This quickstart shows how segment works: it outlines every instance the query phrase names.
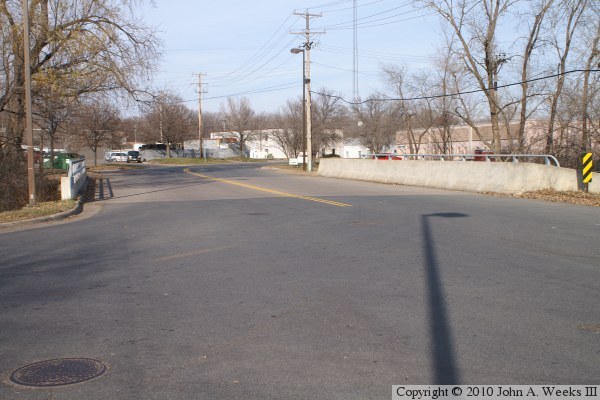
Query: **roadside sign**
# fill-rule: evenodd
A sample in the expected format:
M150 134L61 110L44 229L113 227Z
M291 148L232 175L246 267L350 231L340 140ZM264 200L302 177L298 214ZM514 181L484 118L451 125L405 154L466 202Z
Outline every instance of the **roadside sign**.
M582 157L582 167L583 183L587 184L588 183L592 182L592 168L593 170L592 154L590 151L589 153L585 153Z

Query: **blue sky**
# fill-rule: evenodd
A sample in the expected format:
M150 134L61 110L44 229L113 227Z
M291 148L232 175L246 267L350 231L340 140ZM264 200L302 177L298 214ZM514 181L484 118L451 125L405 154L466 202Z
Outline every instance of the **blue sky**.
M181 96L191 108L195 108L197 100L197 79L193 74L204 72L205 89L203 106L205 111L217 111L227 96L243 95L249 98L252 106L258 112L279 110L288 99L300 97L302 93L302 55L292 55L289 50L302 44L304 40L302 36L289 33L304 30L304 18L292 15L294 11L317 14L322 12L322 17L311 19L311 30L327 32L314 38L317 45L312 52L312 79L313 91L323 87L341 93L348 99L352 99L353 77L353 59L352 0L218 0L213 2L184 0L155 0L155 7L146 6L140 15L148 24L157 28L164 44L162 61L154 78L154 85L174 92ZM440 25L437 18L428 11L416 10L408 0L358 0L359 94L364 97L376 90L382 89L382 82L377 75L381 64L405 64L411 69L424 69L431 64L439 38Z

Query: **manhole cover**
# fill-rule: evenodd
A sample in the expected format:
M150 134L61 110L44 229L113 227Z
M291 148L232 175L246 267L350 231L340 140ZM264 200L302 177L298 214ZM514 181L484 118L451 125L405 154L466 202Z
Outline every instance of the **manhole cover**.
M103 363L97 360L85 358L70 358L66 359L56 359L43 361L24 366L18 369L11 374L10 379L13 382L20 385L37 387L58 386L73 384L90 380L103 374L107 368Z

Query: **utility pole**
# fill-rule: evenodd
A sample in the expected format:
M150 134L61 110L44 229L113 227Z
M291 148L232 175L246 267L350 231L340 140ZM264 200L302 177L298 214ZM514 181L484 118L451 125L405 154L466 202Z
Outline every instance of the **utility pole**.
M303 151L308 154L307 161L307 170L312 172L312 122L311 107L310 78L310 50L314 44L310 38L310 34L322 34L326 32L310 32L310 18L317 17L321 17L322 13L316 14L311 14L307 11L303 13L294 12L294 15L304 16L306 21L305 31L291 32L293 34L305 35L304 52L305 56L304 61L305 81L304 79L304 93L306 112L305 118L306 144L307 149Z
M37 206L35 178L34 161L33 133L32 114L31 79L30 49L29 28L29 4L28 0L22 0L23 19L24 51L24 78L26 123L25 132L26 130L27 153L28 184L29 192L29 206Z
M159 104L159 114L160 112L159 119L159 124L160 142L162 145L163 141L163 109L162 98L161 101Z
M202 96L203 92L202 83L202 77L207 75L203 73L199 73L195 75L198 77L198 91L199 95L198 102L198 114L199 136L199 149L200 155L203 159L206 163L206 158L204 150L203 135L202 112Z

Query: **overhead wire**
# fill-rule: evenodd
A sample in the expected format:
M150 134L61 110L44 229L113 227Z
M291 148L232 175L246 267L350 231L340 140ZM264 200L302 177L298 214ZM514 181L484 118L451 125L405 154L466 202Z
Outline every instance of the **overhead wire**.
M271 62L276 58L280 56L281 56L281 52L276 52L273 56L263 63L261 64L253 70L245 73L245 79L254 79L252 78L251 78L253 74L259 71ZM298 39L294 38L293 38L283 46L280 47L284 50L290 47L292 43L296 41ZM236 80L235 83L238 84L240 80ZM228 82L233 82L230 80L228 80ZM283 62L287 62L287 60Z
M423 17L432 15L436 15L436 13L432 12L424 14L420 14L412 17L404 18L388 22L380 22L395 18L404 16L418 12L423 10L427 8L421 7L423 8L416 9L393 15L382 18L372 20L368 21L364 21L356 26L359 28L365 28L376 27L408 21ZM332 31L339 30L346 30L355 28L353 22L346 22L327 26L323 26L318 29L324 29Z
M330 13L343 11L352 10L355 8L353 7L349 7L345 8L329 10L327 9L321 10L321 12L326 13ZM371 2L363 4L357 6L357 8L363 7L381 2L385 0L376 0Z
M314 6L305 8L307 10L309 10L321 8L338 5L340 4L347 3L351 2L353 0L339 0L337 1L336 1L324 4Z
M356 19L357 23L359 21L367 20L380 15L386 14L392 11L399 9L404 8L411 5L407 3L390 9L366 16L359 18ZM346 21L326 26L322 28L328 29L332 27L336 27L336 26L353 24L356 21L352 20L350 21ZM375 21L368 21L368 23L373 22ZM414 12L414 10L413 10L409 12Z
M328 68L337 70L350 72L354 72L352 69L344 68L337 67L321 63L313 62L312 63L312 64L322 66ZM370 72L359 72L361 71L357 72L362 75L377 76L379 76L379 74Z
M434 58L430 56L421 56L401 55L397 53L387 53L375 51L363 50L365 51L361 51L361 58L368 58L384 60L395 60L399 61L420 62L426 62L430 61ZM325 52L339 54L348 55L352 55L352 49L350 49L332 46L320 46L320 49Z
M209 97L205 97L204 100L209 100L214 99L225 98L235 96L239 96L251 94L255 94L269 92L285 90L295 87L301 86L301 82L292 82L294 83L289 83L275 86L266 88L249 91L242 92L231 94L216 96ZM188 101L198 101L196 99Z
M427 96L422 96L406 98L373 98L358 102L346 100L344 97L311 90L311 93L324 96L338 99L350 105L360 105L375 101L387 102L392 101L409 101L426 100L440 98L457 97L462 95L480 93L489 90L489 89L478 89L467 91L463 91L450 94L442 94ZM576 69L574 70L566 71L562 73L553 74L518 82L502 85L498 85L496 89L506 88L547 79L555 78L561 76L579 72L600 72L600 69L592 69L588 70L582 69Z
M216 83L211 87L224 88L230 87L234 85L239 86L250 81L254 82L271 77L271 73L276 71L292 59L293 55L274 67L265 72L264 70L278 57L280 57L297 38L294 38L282 45L289 32L283 30L285 26L293 27L302 17L298 16L293 22L289 23L293 15L289 15L268 39L259 50L238 67L230 72L219 76L213 76L211 80ZM360 27L382 26L386 24L373 24L420 11L420 9L413 10L380 18L376 17L388 14L396 10L407 7L409 2L401 5L360 18ZM247 94L260 93L287 89L289 85L297 84L286 84L278 86L246 91L234 94L206 97L205 100ZM382 53L364 51L363 56L369 58L403 60L407 57L391 57ZM338 6L344 4L349 4L353 0L338 0L319 5L308 7L307 10ZM333 30L352 29L352 21L333 24L324 28ZM344 55L345 49L326 48L323 50ZM384 1L385 0L375 0L364 4L358 6L363 7ZM348 10L352 8L341 8L324 11L333 12ZM325 64L314 63L329 68L343 70L343 68L335 67ZM404 20L397 20L389 23L397 23ZM364 72L360 74L377 75Z
M297 17L291 24L287 23L293 16L291 13L279 27L269 38L261 48L251 57L234 70L221 76L216 76L212 78L216 80L234 81L242 75L246 75L246 71L253 67L263 59L276 47L284 40L288 33L286 32L279 33L287 24L290 29L301 17Z
M419 15L413 17L405 18L385 23L382 23L370 25L360 25L359 28L368 28L379 27L409 21L425 17L437 15L437 13L435 12ZM353 29L353 27L341 27L337 28L330 28L329 30L333 31L338 30L346 30Z

